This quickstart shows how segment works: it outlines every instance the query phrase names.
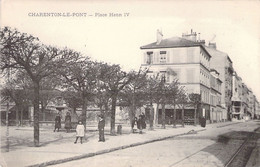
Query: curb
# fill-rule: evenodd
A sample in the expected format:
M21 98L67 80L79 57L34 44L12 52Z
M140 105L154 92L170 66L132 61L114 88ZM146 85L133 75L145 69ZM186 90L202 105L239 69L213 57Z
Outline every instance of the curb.
M143 142L139 142L127 145L116 147L108 149L98 151L94 153L90 153L84 154L77 156L66 158L58 160L54 160L41 163L33 165L27 166L30 167L44 167L46 166L59 164L67 162L74 160L78 160L80 159L92 157L97 155L101 155L107 153L113 152L115 151L137 146L146 144L151 143L168 139L189 134L190 134L188 131L187 133L183 133L175 135L165 137L149 140ZM200 130L196 130L195 132L205 131L207 129L202 129Z
M233 122L235 123L231 123L224 125L220 125L216 127L219 128L229 126L231 125L243 123L244 122Z

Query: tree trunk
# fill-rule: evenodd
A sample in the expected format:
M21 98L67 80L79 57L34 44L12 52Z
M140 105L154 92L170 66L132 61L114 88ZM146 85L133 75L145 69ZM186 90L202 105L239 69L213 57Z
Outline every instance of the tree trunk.
M150 113L149 111L150 115L149 120L150 127L150 130L153 130L153 126L154 116L154 108L152 107L152 103L149 108Z
M87 110L86 112L87 108L87 99L85 94L83 92L83 98L82 96L83 100L82 98L83 101L82 108L82 112L81 119L83 120L81 120L86 130L86 116Z
M173 126L175 129L176 125L176 104L174 100L174 107L173 120Z
M117 95L112 95L112 100L111 115L111 125L110 134L112 135L116 135L115 132L115 115L116 105Z
M105 110L104 109L105 115L106 116L107 116L109 112L109 109L108 102L105 102L104 106Z
M129 114L130 118L131 132L135 132L133 131L132 122L134 121L135 113L135 96L133 93L132 98L132 105L130 111L130 116Z
M196 119L197 117L197 107L195 106L194 119L194 124L196 127L197 123Z
M19 110L17 105L16 114L16 126L19 126Z
M184 103L182 106L182 125L184 128Z
M162 107L162 128L165 129L166 128L165 125L165 104L163 102Z
M99 106L101 114L105 116L105 112L102 105L100 105L100 108Z
M155 124L158 125L159 118L158 113L159 115L159 103L157 103L156 108L156 113Z
M34 81L34 99L33 103L34 107L34 146L37 147L39 146L39 134L40 136L39 129L39 91L40 93L39 85L39 81Z
M76 111L76 107L74 107L72 111L76 116L76 117L78 121L79 117Z
M21 117L20 122L21 120L21 126L23 126L23 108L21 111Z

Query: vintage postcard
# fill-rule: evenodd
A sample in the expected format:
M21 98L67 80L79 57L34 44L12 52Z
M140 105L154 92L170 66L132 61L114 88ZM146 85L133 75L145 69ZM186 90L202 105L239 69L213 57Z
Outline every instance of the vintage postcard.
M1 94L1 142L0 167L44 166L139 167L178 167L259 166L260 78L260 1L221 1L217 0L207 1L167 1L147 0L141 1L119 0L107 1L77 0L73 1L65 0L54 1L34 0L1 0L0 26L1 74L0 86Z

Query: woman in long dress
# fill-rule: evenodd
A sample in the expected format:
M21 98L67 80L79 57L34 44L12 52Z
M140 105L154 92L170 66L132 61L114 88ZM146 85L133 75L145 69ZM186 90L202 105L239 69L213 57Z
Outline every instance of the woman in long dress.
M65 117L65 127L67 134L69 132L72 127L71 122L71 117L69 112L68 111Z

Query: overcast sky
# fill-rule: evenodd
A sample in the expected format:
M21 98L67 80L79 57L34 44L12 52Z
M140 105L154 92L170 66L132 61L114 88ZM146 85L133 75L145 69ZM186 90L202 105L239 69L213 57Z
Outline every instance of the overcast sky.
M29 33L40 38L43 43L62 47L66 46L81 52L97 60L119 64L126 70L134 69L138 69L142 61L142 55L139 47L156 41L156 30L161 29L165 38L169 38L175 36L181 37L181 33L190 32L191 28L194 32L201 33L201 39L205 39L207 44L211 40L217 43L217 49L227 53L233 61L233 66L238 74L254 93L260 101L260 19L260 1L233 1L228 2L220 1L183 1L166 2L152 1L137 2L123 1L125 2L113 1L109 3L104 1L92 2L75 1L71 2L67 1L35 1L24 0L20 2L12 0L5 0L1 2L1 26L8 26L19 29L19 31ZM41 17L35 16L40 13L69 13L70 17ZM121 13L123 17L109 17L109 13ZM72 17L73 13L84 13L83 17ZM95 17L95 15L100 16L107 13L107 17ZM124 17L124 13L129 13L129 16Z

